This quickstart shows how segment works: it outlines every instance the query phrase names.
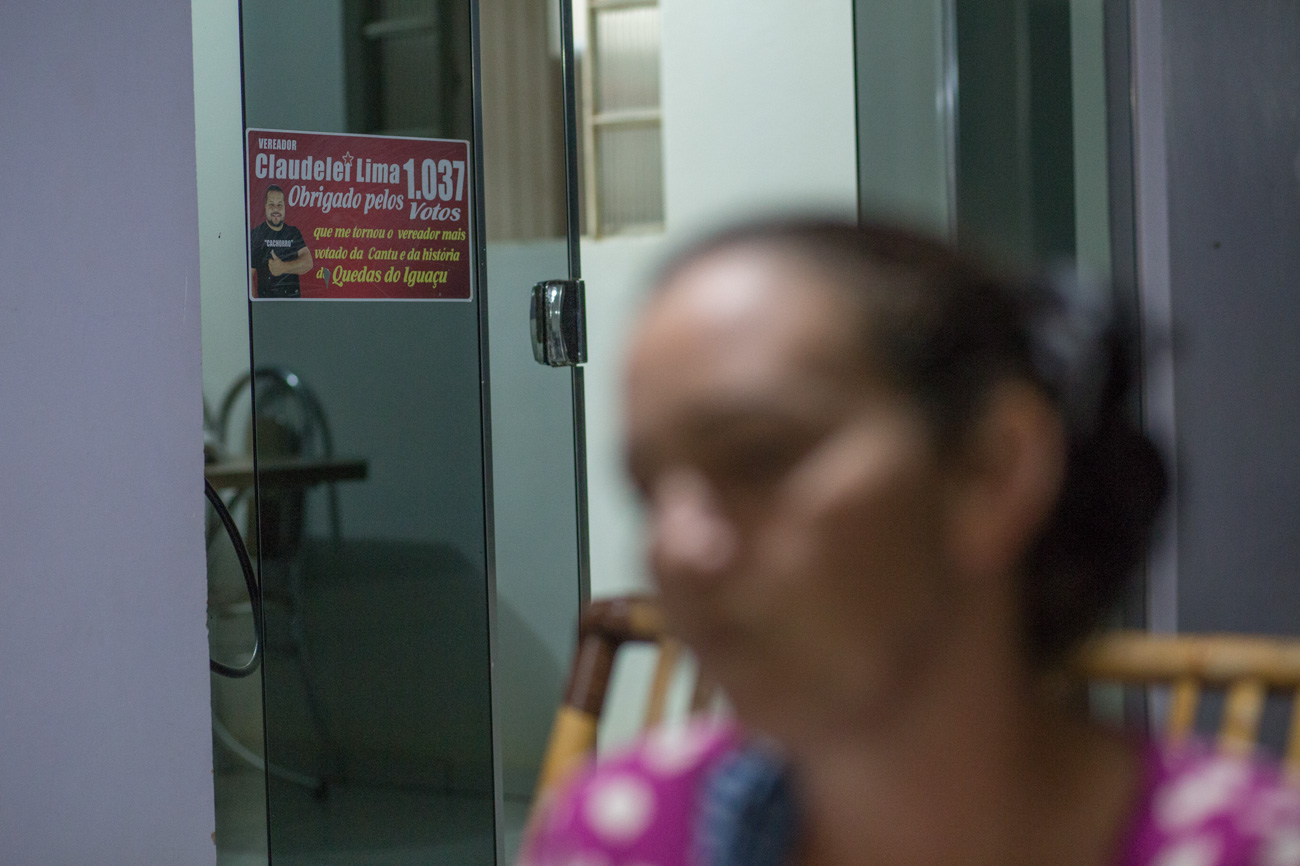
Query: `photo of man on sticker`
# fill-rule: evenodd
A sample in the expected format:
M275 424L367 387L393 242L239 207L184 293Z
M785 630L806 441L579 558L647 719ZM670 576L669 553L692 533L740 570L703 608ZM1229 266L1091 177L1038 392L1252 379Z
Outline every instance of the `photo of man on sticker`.
M286 205L284 192L277 184L267 186L265 197L265 220L250 231L250 254L251 272L254 276L253 298L300 298L299 275L310 272L313 266L312 256L300 230L285 224Z

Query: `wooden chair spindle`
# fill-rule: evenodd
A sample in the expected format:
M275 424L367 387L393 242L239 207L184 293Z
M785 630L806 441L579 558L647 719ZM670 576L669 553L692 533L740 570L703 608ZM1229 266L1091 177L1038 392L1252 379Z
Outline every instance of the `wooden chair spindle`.
M1166 735L1171 742L1180 742L1185 740L1193 733L1200 696L1200 686L1196 679L1189 677L1183 677L1176 680L1172 689L1166 727Z
M682 654L682 644L675 639L666 638L661 643L652 678L643 727L650 728L661 724L665 716L668 694Z
M1284 759L1284 767L1289 777L1300 782L1300 689L1295 689L1291 710L1291 717L1287 744Z
M1238 681L1230 687L1225 704L1219 738L1219 749L1227 755L1248 756L1254 749L1267 692L1266 686L1262 680L1252 678Z

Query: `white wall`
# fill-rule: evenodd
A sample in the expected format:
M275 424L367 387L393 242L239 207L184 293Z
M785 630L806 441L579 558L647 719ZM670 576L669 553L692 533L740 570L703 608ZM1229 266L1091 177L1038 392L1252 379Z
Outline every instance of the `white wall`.
M856 213L856 148L852 4L847 0L805 0L779 3L748 0L662 0L662 86L666 209L669 234L679 234L758 211L797 208L830 209L850 215Z
M126 4L90 0L75 4L10 3L0 8L0 150L8 164L0 198L0 478L0 741L0 857L7 866L71 864L212 864L214 857L202 508L198 264L189 4L144 0Z
M643 589L647 584L642 565L638 508L623 470L620 415L622 355L642 302L642 291L655 263L663 256L667 244L661 236L582 240L581 250L584 279L587 286L589 360L585 375L587 454L592 597L619 595Z

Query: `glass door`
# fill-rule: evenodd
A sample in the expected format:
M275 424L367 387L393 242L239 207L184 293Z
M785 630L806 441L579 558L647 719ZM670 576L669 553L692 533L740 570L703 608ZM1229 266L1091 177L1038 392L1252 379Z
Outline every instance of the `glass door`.
M535 282L578 277L573 105L568 15L557 0L328 0L299 4L244 0L240 12L243 166L228 182L244 188L241 235L248 255L233 291L246 298L251 360L214 408L230 451L256 453L256 497L246 521L259 565L265 627L263 682L264 744L242 743L265 767L267 857L271 863L492 863L512 860L567 664L586 570L582 370L541 366L533 359L528 311Z

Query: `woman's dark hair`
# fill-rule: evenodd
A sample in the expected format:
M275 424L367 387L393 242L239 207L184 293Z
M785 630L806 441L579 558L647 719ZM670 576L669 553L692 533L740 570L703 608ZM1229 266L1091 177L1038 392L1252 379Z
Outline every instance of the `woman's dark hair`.
M679 253L661 272L656 284L663 285L697 261L723 251L752 248L787 256L826 276L828 284L842 288L863 311L863 342L871 359L898 389L919 401L941 449L953 449L972 426L994 386L1011 378L1035 383L1061 413L1067 436L1067 465L1061 493L1054 511L1023 561L1023 629L1028 657L1044 667L1056 662L1098 626L1103 616L1117 604L1129 577L1142 560L1167 484L1160 455L1140 427L1133 385L1135 355L1131 333L1119 324L1111 295L1063 276L1033 280L1003 276L938 241L898 228L820 220L785 220L748 224L719 233Z

